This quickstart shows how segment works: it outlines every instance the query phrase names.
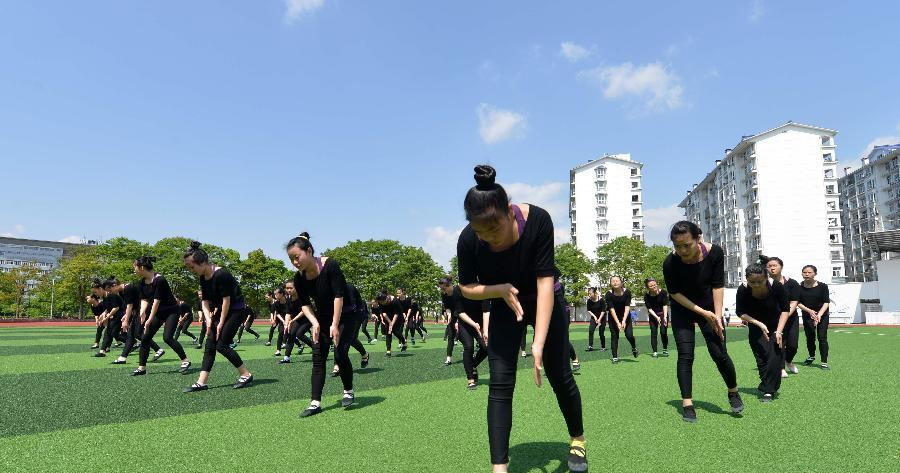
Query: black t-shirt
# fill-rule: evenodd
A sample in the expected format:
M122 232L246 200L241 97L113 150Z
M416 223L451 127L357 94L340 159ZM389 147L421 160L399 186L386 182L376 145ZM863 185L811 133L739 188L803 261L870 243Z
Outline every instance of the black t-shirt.
M179 315L187 315L192 321L193 317L193 313L190 304L186 302L182 302L178 307L178 311Z
M125 307L123 299L117 294L109 293L104 299L102 305L104 311L110 312L114 309L118 309L113 316L114 319L121 319L124 315L124 309Z
M403 312L402 313L404 316L411 307L411 303L412 303L411 299L407 297L406 299L402 300L398 298L396 299L400 304Z
M139 287L133 283L127 283L124 287L121 293L125 305L132 304L132 313L137 315L140 311L140 304L141 300Z
M395 315L397 316L396 324L400 325L404 323L404 316L403 307L400 300L394 297L391 301L380 304L382 313L386 318L387 322L390 323Z
M171 311L175 310L177 303L167 280L162 275L156 274L148 285L142 278L139 284L140 299L148 301L151 306L154 300L160 300L158 311L164 310ZM152 309L148 308L148 313Z
M591 313L598 317L607 310L606 301L601 297L594 301L588 298L586 303L587 309Z
M276 301L272 305L272 312L283 317L287 314L288 308L288 300L286 297L285 302Z
M785 282L782 283L787 296L789 301L798 301L800 285L795 279L785 278Z
M316 315L321 325L326 327L325 322L330 324L334 314L334 299L347 297L347 282L338 262L332 258L328 258L317 276L309 281L302 271L297 271L293 278L294 285L298 293L298 298L302 305L311 305L315 302Z
M367 313L366 305L363 301L358 289L354 285L347 283L347 291L345 295L342 310L342 314L354 314Z
M658 317L663 317L663 307L669 304L668 295L666 291L661 288L656 296L654 296L648 292L644 293L644 299L645 305L648 309L652 309Z
M709 311L714 311L714 304L712 290L716 288L723 288L725 284L724 269L724 251L717 245L713 244L702 261L692 264L684 263L678 255L672 252L668 255L663 264L663 270L666 286L671 294L681 294L698 306ZM671 306L673 314L681 312L687 315L690 311L673 300Z
M232 274L226 268L218 267L213 273L211 279L200 278L201 291L203 300L208 301L211 310L221 309L224 297L230 297L230 311L246 308L246 305L239 284Z
M104 311L105 310L104 305L102 301L99 302L99 303L95 305L91 305L91 310L94 317L99 317Z
M443 309L450 310L451 314L449 323L455 323L462 311L475 320L479 320L484 312L490 312L492 307L491 300L477 301L467 299L463 297L459 286L454 286L451 295L441 294Z
M535 205L531 205L527 219L518 240L512 247L500 252L491 251L487 243L479 239L470 224L466 226L458 239L457 252L459 267L459 281L460 285L477 284L490 285L510 283L519 291L519 299L525 301L535 301L537 293L537 278L550 276L558 279L560 274L555 265L554 258L554 236L553 223L547 211ZM507 305L498 304L498 309Z
M292 316L292 317L296 317L302 314L302 309L303 303L300 299L287 298L285 306L286 313Z
M769 286L769 291L765 298L759 299L752 295L752 290L747 286L743 284L738 288L736 298L736 312L738 316L747 315L765 324L771 332L776 330L781 313L789 311L789 300L785 288L781 283L776 281Z
M631 307L632 297L630 290L626 288L621 295L615 295L612 291L608 291L605 295L605 302L610 310L614 309L617 316L620 322L624 322L627 319L623 318L631 315L625 312L625 307L627 306Z
M799 284L798 297L798 302L808 308L817 312L820 310L823 305L830 302L829 290L827 284L821 282L817 282L817 285L811 288L807 288L803 284ZM823 313L823 317L829 314L829 310L827 310Z

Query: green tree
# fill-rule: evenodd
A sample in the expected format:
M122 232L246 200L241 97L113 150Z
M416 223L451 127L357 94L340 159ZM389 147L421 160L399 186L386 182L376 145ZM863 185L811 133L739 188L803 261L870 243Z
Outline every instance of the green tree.
M458 280L458 256L454 255L450 261L450 269L449 273L448 273L453 280L456 281Z
M136 281L137 279L133 271L133 261L141 256L151 254L151 247L146 243L122 237L117 237L106 241L105 243L96 247L96 252L102 267L100 271L102 277L116 276L120 281Z
M594 271L603 288L608 288L609 278L616 275L623 277L625 286L631 289L633 294L637 295L643 286L643 279L645 279L647 258L646 259L647 247L642 241L626 237L619 237L608 243L597 248Z
M248 253L247 258L240 262L241 284L242 290L248 304L259 311L265 304L265 293L274 289L292 278L292 271L286 267L283 261L266 256L261 248Z
M86 246L75 249L71 256L61 260L57 273L60 279L55 285L55 300L59 311L64 312L77 313L79 318L83 318L86 310L84 298L89 294L92 279L100 277L103 266L98 256L99 252L98 247L92 246Z
M656 280L661 288L665 289L665 283L662 270L663 263L668 255L672 252L669 247L660 245L654 245L647 248L644 266L645 278L652 278Z
M554 252L555 263L561 274L560 279L565 287L565 297L571 306L576 307L583 304L587 296L587 289L589 282L588 276L592 271L592 262L584 255L585 254L572 243L565 243L555 247Z

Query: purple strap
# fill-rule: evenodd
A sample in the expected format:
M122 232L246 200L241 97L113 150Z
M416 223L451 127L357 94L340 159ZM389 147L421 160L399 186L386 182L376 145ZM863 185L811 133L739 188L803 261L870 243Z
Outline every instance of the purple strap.
M700 247L704 259L708 256L709 252L705 245L701 242L702 243L698 243Z
M519 237L521 237L523 233L525 224L525 220L521 210L518 205L512 204L511 206L514 212L516 218L518 230Z
M321 260L321 257L317 257L315 258L319 272L321 273L323 269L323 264Z

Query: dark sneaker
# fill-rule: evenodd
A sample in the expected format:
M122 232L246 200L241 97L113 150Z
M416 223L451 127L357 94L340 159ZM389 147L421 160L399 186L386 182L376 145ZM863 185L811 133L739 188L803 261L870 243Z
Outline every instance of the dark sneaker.
M606 347L602 347L601 346L600 351L603 352L607 351L607 348Z
M669 356L669 351L664 349L662 353L662 356L667 357Z
M179 369L179 373L183 374L187 374L189 369L191 366L191 362L189 361L187 362L182 362L180 367Z
M587 352L591 352L595 350L594 349L593 346L588 346L585 351Z
M144 369L135 369L131 374L131 376L139 376L144 375L148 372Z
M306 347L304 346L306 345L301 345L298 351L298 355L303 355L304 352Z
M634 358L637 358L639 354L638 350L637 349L633 349L632 352Z
M804 366L808 366L812 364L815 360L815 357L808 357L803 363Z
M612 363L617 364L619 363L619 358L615 357L616 358L612 358Z
M99 344L96 343L94 344L90 347L91 349L95 349L99 348Z
M683 414L682 416L684 421L690 423L696 423L697 419L696 412L694 406L683 406Z
M393 356L391 354L391 352L387 351L389 352L385 352L385 357L389 357Z
M291 358L287 356L285 356L285 357L278 361L277 364L290 364L291 362Z
M267 342L266 341L265 346L271 346L271 342Z
M369 356L367 353L361 360L361 368L365 368L368 366L369 360Z
M401 352L406 352L408 348L408 346L409 345L405 344L401 347Z
M155 353L151 361L151 362L155 362L159 359L165 354L165 350L161 349Z
M333 370L330 375L331 377L335 377L339 376L340 372L339 370Z
M445 365L443 366L450 366L452 362L448 360L445 360L443 364Z
M201 391L208 390L208 385L204 384L195 383L190 386L186 388L183 389L183 392L186 393Z
M821 367L822 370L830 370L828 363L821 363L820 367Z
M126 362L126 360L122 359L116 359L111 362L111 364L125 364Z
M767 393L760 397L760 401L764 403L769 403L773 401L773 396L771 393Z
M237 382L233 385L233 389L240 389L248 386L252 383L254 375L250 374L246 376L240 376Z
M309 407L300 413L300 417L303 418L312 416L318 414L322 412L322 410L320 406L316 406L310 405Z
M201 349L203 348L201 344L197 343L199 344L196 344L195 349Z
M734 393L728 392L728 400L731 407L732 412L737 414L742 412L744 410L744 406L739 393L735 392Z
M342 397L341 404L342 408L347 409L351 407L355 402L355 398L354 393L348 393L344 392Z
M570 446L568 457L568 467L571 472L582 472L587 471L588 467L584 442L574 441Z
M572 363L572 371L579 371L580 369L580 362L576 361L575 361L573 362Z
M98 352L91 356L96 357L104 357L108 356L104 352L100 351L101 352Z

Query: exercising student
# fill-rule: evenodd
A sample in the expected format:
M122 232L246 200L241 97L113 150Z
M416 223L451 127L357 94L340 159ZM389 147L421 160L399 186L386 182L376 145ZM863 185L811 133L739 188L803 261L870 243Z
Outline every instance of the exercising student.
M126 338L122 330L122 318L124 310L124 303L122 299L118 294L106 290L107 284L95 278L93 285L99 289L103 297L102 306L104 310L100 317L106 324L106 329L100 349L94 356L97 357L105 357L111 348L114 339L121 342L125 342Z
M192 339L192 343L196 345L197 343L197 337L190 332L189 329L193 321L193 311L191 305L184 301L183 301L176 297L176 300L178 304L179 319L175 339L177 340L182 332L187 335Z
M146 375L146 365L149 354L149 349L154 336L159 329L164 327L163 338L166 344L172 348L181 360L180 373L186 374L191 365L181 345L174 337L178 321L177 303L167 280L161 275L153 271L154 257L142 256L134 261L133 268L136 275L140 277L139 288L141 300L141 314L147 314L139 354L139 366L132 372L132 376ZM161 355L161 349L156 355Z
M302 308L304 302L298 292L298 288L295 281L289 281L285 283L285 292L289 298L287 304L287 312L285 318L285 347L284 356L277 364L287 364L291 363L291 353L296 342L301 342L299 353L302 356L305 346L308 346L315 351L315 337L311 338L305 334L314 327L314 319L307 316Z
M95 349L99 348L102 337L105 327L104 323L101 322L100 317L103 314L104 310L101 299L95 292L96 292L94 288L92 288L92 294L86 296L86 301L91 305L91 309L95 322L96 327L95 341L91 348L91 349Z
M446 314L445 318L448 322L445 331L445 339L447 342L445 366L451 365L452 361L452 355L457 333L455 327L457 323L459 313L462 309L462 294L458 286L452 284L452 279L449 277L444 277L439 280L439 288L441 293L442 305L442 311Z
M625 337L631 345L633 357L638 358L638 351L636 347L636 341L633 335L633 319L630 315L630 310L632 302L632 296L630 290L624 287L621 276L611 276L610 281L611 290L605 294L605 300L612 323L610 324L611 338L612 363L619 363L618 353L619 333L624 331Z
M122 284L114 277L110 277L104 284L104 290L118 295L123 298L124 306L121 330L125 333L125 343L121 353L117 359L112 361L111 364L125 364L128 357L135 347L135 345L142 337L143 333L142 329L143 325L140 312L140 292L138 286L134 283ZM150 347L155 353L161 356L162 350L156 342L151 340ZM159 357L154 356L154 361Z
M663 348L663 356L669 356L668 348L669 302L668 293L659 287L658 282L652 278L646 278L645 283L646 291L643 296L645 304L649 314L649 322L651 330L651 338L652 358L658 357L658 332L662 340Z
M248 305L246 309L246 319L241 325L238 332L237 338L235 341L235 345L240 343L242 335L245 329L250 334L255 336L255 340L259 340L260 336L258 332L255 331L251 328L255 320L256 316L256 312L252 307Z
M590 287L588 290L588 298L586 304L589 317L589 342L586 351L590 352L594 350L594 334L595 330L599 325L600 344L601 342L600 351L606 351L606 345L605 333L606 325L606 315L607 307L604 299L600 297L596 287ZM524 353L524 345L523 347L523 355Z
M286 296L287 283L274 290L274 302L272 306L273 314L273 322L272 326L277 330L278 335L276 341L276 350L273 356L281 356L281 350L284 346L285 324L288 316L289 310L288 306L289 302ZM267 346L271 346L271 329L270 336ZM292 281L290 284L293 285Z
M385 356L390 358L391 352L392 338L396 336L400 344L401 352L407 351L407 343L402 333L404 325L404 314L402 302L392 295L384 289L376 296L376 301L382 310L382 318L386 326L386 349Z
M766 263L766 267L769 277L774 281L781 283L787 295L789 303L789 312L788 319L783 328L778 331L783 331L784 349L785 360L782 372L782 377L787 377L787 373L797 374L799 371L793 361L798 350L799 334L799 319L796 311L798 303L799 284L796 280L786 277L782 273L784 263L779 257L769 257Z
M829 370L828 360L829 348L827 337L827 331L829 323L830 294L827 284L815 280L817 269L814 265L807 265L802 268L803 282L799 285L798 296L798 306L803 312L803 323L809 356L803 363L808 366L815 362L816 342L818 338L821 359L821 369Z

